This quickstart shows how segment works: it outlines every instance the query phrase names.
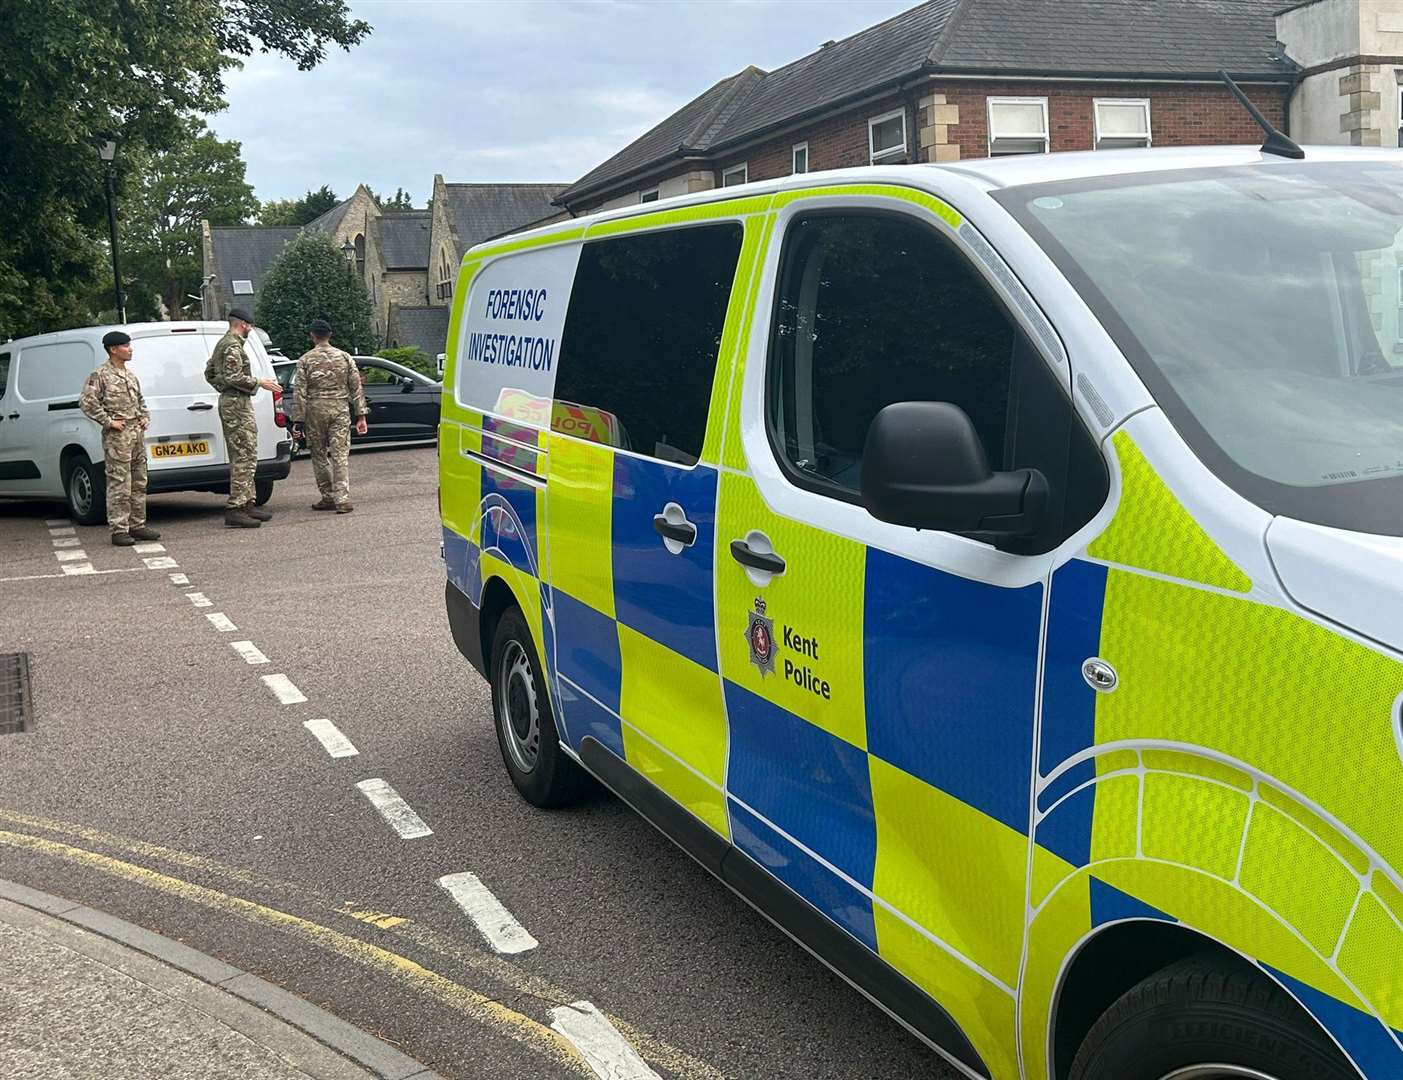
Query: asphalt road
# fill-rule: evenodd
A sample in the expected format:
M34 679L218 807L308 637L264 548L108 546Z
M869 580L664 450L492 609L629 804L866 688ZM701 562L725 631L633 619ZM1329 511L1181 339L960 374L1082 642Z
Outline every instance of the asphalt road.
M498 758L486 685L454 649L444 614L433 448L358 451L352 458L353 515L315 513L310 463L300 458L266 507L277 517L256 532L224 529L221 496L177 493L151 499L151 525L163 531L163 553L111 548L104 528L76 528L77 545L56 546L45 521L67 516L61 506L0 501L0 653L30 653L36 713L30 732L0 736L0 876L86 903L192 945L287 988L396 1045L449 1078L496 1080L594 1076L549 1028L553 1009L579 1000L594 1003L659 1077L686 1080L741 1078L947 1078L956 1075L916 1040L764 920L626 808L605 796L572 811L541 812L519 800ZM438 880L465 871L477 876L540 945L512 956L495 953ZM389 782L433 833L402 840L355 785L374 777ZM333 759L303 724L329 718L360 752ZM308 699L283 705L261 678L281 673ZM95 573L63 574L59 554L82 550ZM269 663L247 664L230 642L250 641ZM205 616L219 613L237 628L222 632Z

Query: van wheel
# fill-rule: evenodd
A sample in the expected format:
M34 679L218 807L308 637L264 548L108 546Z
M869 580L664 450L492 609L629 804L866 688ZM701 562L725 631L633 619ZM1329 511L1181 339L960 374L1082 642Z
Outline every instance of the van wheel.
M580 800L590 789L589 779L580 766L561 749L542 670L527 624L518 608L508 608L499 620L492 643L491 686L496 732L503 761L515 787L528 802L542 808L560 807Z
M1357 1074L1299 1005L1264 974L1248 969L1237 970L1208 958L1192 958L1170 966L1150 976L1122 996L1094 1025L1074 1059L1069 1080L1357 1080Z
M80 452L71 460L65 480L65 490L71 518L78 523L87 526L102 524L106 521L105 471L91 462L85 454Z
M272 480L255 480L255 505L260 506L264 505L272 496L275 482Z

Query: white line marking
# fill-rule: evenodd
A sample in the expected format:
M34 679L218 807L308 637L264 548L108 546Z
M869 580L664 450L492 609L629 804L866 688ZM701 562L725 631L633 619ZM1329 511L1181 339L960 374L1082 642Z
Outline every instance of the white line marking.
M192 603L196 608L211 607L214 603L201 592L189 592L184 594Z
M359 782L356 786L403 839L412 839L430 835L432 831L413 810L386 781L380 778L373 778Z
M256 665L269 663L269 659L249 640L230 642L232 648L250 665Z
M309 699L291 682L285 674L262 675L261 680L278 698L282 704L293 704L305 702Z
M0 584L14 582L63 578L77 574L94 576L130 572L139 572L141 568L130 568L99 570L92 570L89 563L89 568L85 570L65 566L62 573L43 574L16 576L0 578Z
M156 542L144 542L133 545L133 551L139 555L152 555L162 553L166 551L165 547L161 544Z
M73 537L67 537L52 539L52 545L56 548L71 548L79 546L83 541L75 536Z
M71 536L77 535L74 527L70 526L54 528L49 529L50 537Z
M183 573L173 573L169 575L172 584L180 586L185 586L189 584L189 579L187 575Z
M53 528L56 527L70 526L74 523L69 519L46 519L44 523L47 527Z
M168 556L144 557L143 562L147 569L151 570L170 569L174 569L179 566L175 559Z
M482 934L492 948L499 953L514 954L537 948L538 942L506 909L484 884L473 873L463 872L438 878L438 885L445 889Z
M346 736L328 719L316 719L303 722L304 726L317 738L330 756L334 758L343 758L357 755L358 751Z
M75 564L66 564L61 567L63 574L68 575L74 575L95 574L94 569L90 563L77 563Z
M60 563L78 561L85 561L90 558L82 548L70 549L59 550L54 552L56 558Z
M205 615L215 629L221 632L231 632L237 630L236 626L225 614L216 612Z
M577 1002L550 1010L551 1027L573 1044L596 1074L604 1080L660 1080L605 1017L588 1001Z

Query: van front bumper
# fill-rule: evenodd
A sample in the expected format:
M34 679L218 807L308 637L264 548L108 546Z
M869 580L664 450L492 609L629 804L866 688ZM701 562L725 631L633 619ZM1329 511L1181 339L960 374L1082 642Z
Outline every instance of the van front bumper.
M148 493L154 493L184 490L203 490L228 489L230 469L228 463L219 465L208 465L152 470L148 471ZM292 455L291 442L283 441L278 444L277 452L274 458L259 460L255 475L256 480L280 480L288 477L291 469Z

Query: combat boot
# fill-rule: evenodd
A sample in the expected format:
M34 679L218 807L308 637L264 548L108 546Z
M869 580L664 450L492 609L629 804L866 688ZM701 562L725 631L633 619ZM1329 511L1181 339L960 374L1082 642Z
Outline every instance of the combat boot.
M330 496L323 496L317 503L312 505L311 509L319 511L331 511L336 508L336 504Z
M226 508L225 519L225 527L240 528L260 528L260 521L250 516L240 507Z
M112 545L125 547L134 545L137 541L127 532L112 533L111 540Z
M250 502L240 508L246 515L260 522L271 521L273 516L270 512L265 511L257 507L254 503Z
M353 511L353 505L349 501L335 504L335 511L339 514L349 513Z
M134 540L143 541L153 541L159 539L161 535L159 531L144 526L130 528L129 534Z

